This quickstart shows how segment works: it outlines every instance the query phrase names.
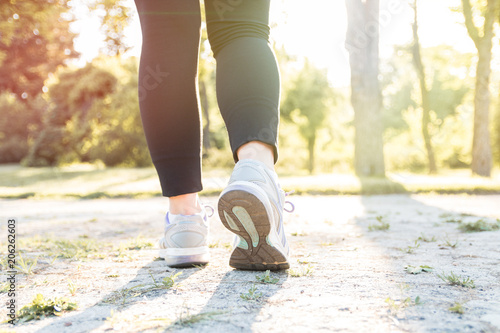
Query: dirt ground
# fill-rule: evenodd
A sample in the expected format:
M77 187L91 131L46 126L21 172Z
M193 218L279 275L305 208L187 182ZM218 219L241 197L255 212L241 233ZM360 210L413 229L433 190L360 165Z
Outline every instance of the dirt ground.
M18 218L17 240L24 257L39 257L32 275L17 275L18 305L26 305L39 293L47 297L66 297L78 303L78 310L15 326L15 332L101 332L108 331L131 332L322 332L500 332L500 231L464 232L459 226L480 221L494 225L500 217L500 196L385 195L380 196L290 196L296 208L293 213L285 215L286 229L292 247L291 270L271 273L267 283L257 280L263 273L234 270L228 266L230 233L223 228L216 214L211 220L211 261L208 266L185 269L171 269L158 259L156 248L141 248L139 239L154 242L161 236L166 205L165 199L37 200L0 200L0 210L5 221L10 217ZM95 241L99 251L79 260L56 258L31 250L35 241L47 238ZM453 274L463 283L474 281L475 288L448 284L439 277ZM406 265L432 267L433 271L409 274ZM0 251L6 254L6 223L2 222ZM161 287L163 279L179 273L172 287ZM0 331L9 331L13 327L2 323ZM215 206L216 197L202 200ZM5 305L7 293L0 294L0 302ZM124 246L135 240L138 249ZM7 308L2 307L2 319Z

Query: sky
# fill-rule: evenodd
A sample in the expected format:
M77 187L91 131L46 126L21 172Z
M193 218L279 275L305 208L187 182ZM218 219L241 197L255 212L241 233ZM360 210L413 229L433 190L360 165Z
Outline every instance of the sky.
M349 85L349 68L348 55L344 45L347 26L347 19L345 0L272 0L271 19L273 26L271 37L279 44L283 44L289 53L307 57L319 67L326 68L332 85L339 87ZM474 46L463 24L463 17L458 13L454 13L448 8L460 6L460 0L418 0L419 8L419 34L423 48L446 43L463 52L475 52ZM382 57L390 57L394 45L408 44L411 40L411 23L413 19L413 13L406 0L380 0L380 53ZM82 54L80 63L91 61L98 53L103 44L103 37L99 30L99 19L89 14L87 7L89 0L72 0L75 14L78 20L72 26L73 31L78 32L79 36L75 41L75 49ZM128 45L133 46L128 54L132 56L140 56L141 37L140 26L133 0L126 0L133 9L134 15L127 30Z

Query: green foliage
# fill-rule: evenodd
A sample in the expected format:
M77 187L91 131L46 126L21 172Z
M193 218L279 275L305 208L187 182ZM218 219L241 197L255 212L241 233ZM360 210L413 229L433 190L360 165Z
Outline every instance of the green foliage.
M261 292L257 292L257 288L254 284L249 290L248 293L243 293L239 296L243 299L247 301L256 301L263 296Z
M400 248L401 251L406 253L410 254L414 253L415 250L420 247L420 243L418 243L418 240L415 240L414 245L407 246L406 248Z
M497 221L491 223L484 219L480 219L475 222L471 223L461 223L459 228L463 231L468 232L475 232L490 231L499 230L500 228L500 219L497 219Z
M62 313L75 310L77 309L77 305L75 302L71 302L69 299L65 298L46 299L42 294L37 294L31 303L21 308L19 312L18 319L20 323L29 321L34 320L40 320L53 315L58 316L62 315Z
M121 60L117 57L104 60L97 60L81 69L64 71L59 74L56 82L49 88L49 97L50 107L44 120L43 128L33 142L28 155L23 162L27 166L48 166L65 164L75 162L101 162L108 166L131 166L140 167L152 165L150 159L143 131L138 104L137 85L137 64L136 59Z
M98 68L90 63L83 68L76 70L66 70L60 73L57 82L50 87L49 94L51 104L48 109L43 120L43 126L30 149L28 155L23 162L27 166L35 166L58 165L70 158L75 159L82 158L82 142L90 135L89 120L89 111L97 100L101 100L113 91L117 80L110 72Z
M460 314L464 314L465 312L465 311L462 304L458 302L455 302L453 306L448 309L451 312Z
M408 265L404 267L406 271L407 272L411 274L419 274L423 272L432 272L434 268L427 265L420 265L418 266Z
M279 282L279 278L272 278L270 275L270 270L266 270L264 274L260 275L256 275L257 282L258 281L262 283L275 284L278 282Z
M368 226L368 230L371 231L385 231L390 229L390 224L387 222L383 221L384 216L377 216L376 219L378 223L379 224L371 224Z
M308 265L304 267L302 266L298 269L291 269L289 270L289 274L291 277L295 277L312 276L314 271L314 267L310 264L306 264Z
M102 100L90 110L90 134L84 144L84 150L89 161L101 161L108 166L127 166L142 167L151 165L151 162L142 126L139 109L137 90L137 64L135 59L128 59L127 61L119 62L104 63L100 66L112 68L120 83L107 100Z
M1 1L0 6L0 92L10 92L14 94L20 99L32 98L41 93L44 82L48 77L49 73L52 73L67 60L78 56L73 47L73 40L76 36L69 28L72 18L68 13L69 9L68 0L58 0L57 5L50 1Z
M131 11L132 9L125 0L95 0L95 3L91 7L93 14L101 17L101 30L105 36L105 43L106 45L104 51L111 56L120 55L131 49L125 43L125 28L129 25L131 17Z
M27 258L23 258L21 253L18 253L17 263L15 266L16 269L23 273L27 275L29 275L33 274L33 271L37 264L38 260L38 258L33 259Z
M438 277L450 285L455 286L459 286L469 288L475 288L475 285L474 280L470 279L469 277L465 278L461 277L460 275L456 275L453 271L448 274L443 273L441 274L437 274Z
M309 154L309 162L308 169L311 174L314 169L314 153L318 131L324 124L325 120L333 102L334 93L328 82L326 72L316 67L306 59L301 69L292 80L281 105L281 113L284 119L292 122L298 126L299 132L303 138L307 141Z
M21 161L25 157L28 152L28 138L31 131L35 131L40 123L41 115L47 107L47 102L39 96L33 99L26 101L22 101L14 94L6 92L0 95L0 108L1 112L0 123L0 163L16 163Z
M470 162L470 143L472 139L469 126L472 121L471 109L462 107L466 103L471 103L469 93L474 81L469 74L468 67L472 60L472 55L460 53L451 47L442 45L421 50L426 66L427 85L429 90L430 118L429 134L431 135L438 164L448 167L467 167ZM409 72L405 69L411 66L411 58L406 48L399 48L388 62L381 64L384 103L387 109L384 113L385 133L385 151L389 169L396 170L408 170L414 172L420 172L426 169L427 159L421 133L421 114L418 81L414 73Z

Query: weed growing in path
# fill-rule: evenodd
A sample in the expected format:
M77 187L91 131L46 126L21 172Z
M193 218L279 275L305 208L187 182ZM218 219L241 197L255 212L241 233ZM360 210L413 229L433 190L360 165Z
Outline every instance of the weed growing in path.
M397 314L400 310L410 306L414 306L422 304L422 301L418 295L413 301L410 297L408 297L401 301L397 301L393 299L389 297L384 301L389 305L389 309L392 314Z
M257 289L255 285L254 285L249 289L248 293L243 293L239 296L243 299L248 301L257 300L262 297L262 293L261 292L257 293Z
M435 236L429 237L422 233L421 236L418 237L416 241L431 242L435 242L437 240Z
M416 266L409 265L405 266L405 268L406 271L411 274L418 274L424 272L432 272L434 268L426 265L424 265Z
M121 305L125 305L129 299L137 297L145 294L149 292L154 290L167 289L178 286L176 279L183 272L179 272L166 277L165 277L159 282L156 281L151 273L150 274L153 281L152 285L145 284L141 284L128 288L121 289L114 292L108 297L102 301L105 303L112 303L114 304L121 300Z
M454 240L456 241L452 241L447 237L443 240L444 242L445 243L440 246L445 246L453 248L456 248L459 243L458 239Z
M17 265L15 265L15 268L21 272L27 275L29 275L33 274L33 270L36 266L37 265L38 257L34 259L30 259L28 258L24 259L21 254L20 251L18 254Z
M76 294L77 288L73 282L72 280L68 280L68 289L71 295L74 296Z
M473 223L464 223L460 225L460 229L465 232L473 232L492 231L499 230L500 228L500 219L497 219L497 221L493 223L490 223L484 219L480 219Z
M378 223L379 224L371 224L368 226L368 230L371 231L377 231L375 230L385 231L390 229L390 225L388 222L384 222L383 220L383 216L377 216L376 219Z
M449 308L449 311L460 314L464 314L464 312L465 312L462 304L458 302L455 302L453 306Z
M400 250L409 254L415 253L414 252L415 250L420 247L420 243L418 243L418 239L417 241L416 239L413 246L409 246L406 248L400 248Z
M154 244L150 241L146 240L142 235L138 235L137 237L129 241L126 246L126 249L131 250L140 250L146 248L150 248L154 246Z
M289 274L291 277L295 277L310 276L312 275L314 271L314 267L312 265L308 264L306 267L302 267L298 269L291 269L289 270Z
M459 286L469 288L475 288L475 284L473 280L468 277L466 278L461 277L460 275L457 275L453 272L449 272L451 273L447 275L443 272L442 274L437 274L438 277L450 285Z
M275 284L278 282L279 282L279 278L272 278L270 275L270 270L266 270L264 274L260 275L256 275L257 282L258 281L262 283Z
M76 310L78 305L74 302L70 302L69 299L65 298L46 299L42 294L37 294L31 303L21 308L19 312L18 319L20 323L32 320L37 320L44 319L45 317L54 315L59 316L64 312Z

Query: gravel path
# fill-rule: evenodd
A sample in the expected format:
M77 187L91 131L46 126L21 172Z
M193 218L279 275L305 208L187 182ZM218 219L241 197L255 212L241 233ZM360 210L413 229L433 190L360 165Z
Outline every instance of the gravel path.
M291 196L296 211L286 215L286 230L292 245L292 269L284 272L270 272L267 284L257 280L258 272L236 271L228 266L230 233L225 230L216 216L211 219L211 263L206 267L186 269L171 269L158 259L155 248L144 248L148 241L155 242L161 233L166 199L112 199L71 201L39 200L0 200L0 210L5 221L10 217L17 217L17 244L25 258L39 258L32 275L17 275L18 305L26 305L39 293L47 297L66 297L78 303L78 310L18 325L15 332L102 332L112 330L126 332L354 332L500 332L500 231L464 232L460 227L477 222L495 226L500 216L500 196L424 196L389 195L385 196ZM61 239L73 239L75 244L92 244L97 251L86 249L76 260L57 258ZM449 285L437 275L449 276L453 273L462 282L474 283L475 288ZM433 271L410 274L404 268L408 265L433 267ZM2 223L1 251L6 254L6 223ZM177 273L172 288L164 285ZM204 198L205 203L216 204L216 198ZM1 324L0 331L12 329L9 324ZM3 305L9 298L2 292L0 301ZM7 309L2 307L2 319Z

